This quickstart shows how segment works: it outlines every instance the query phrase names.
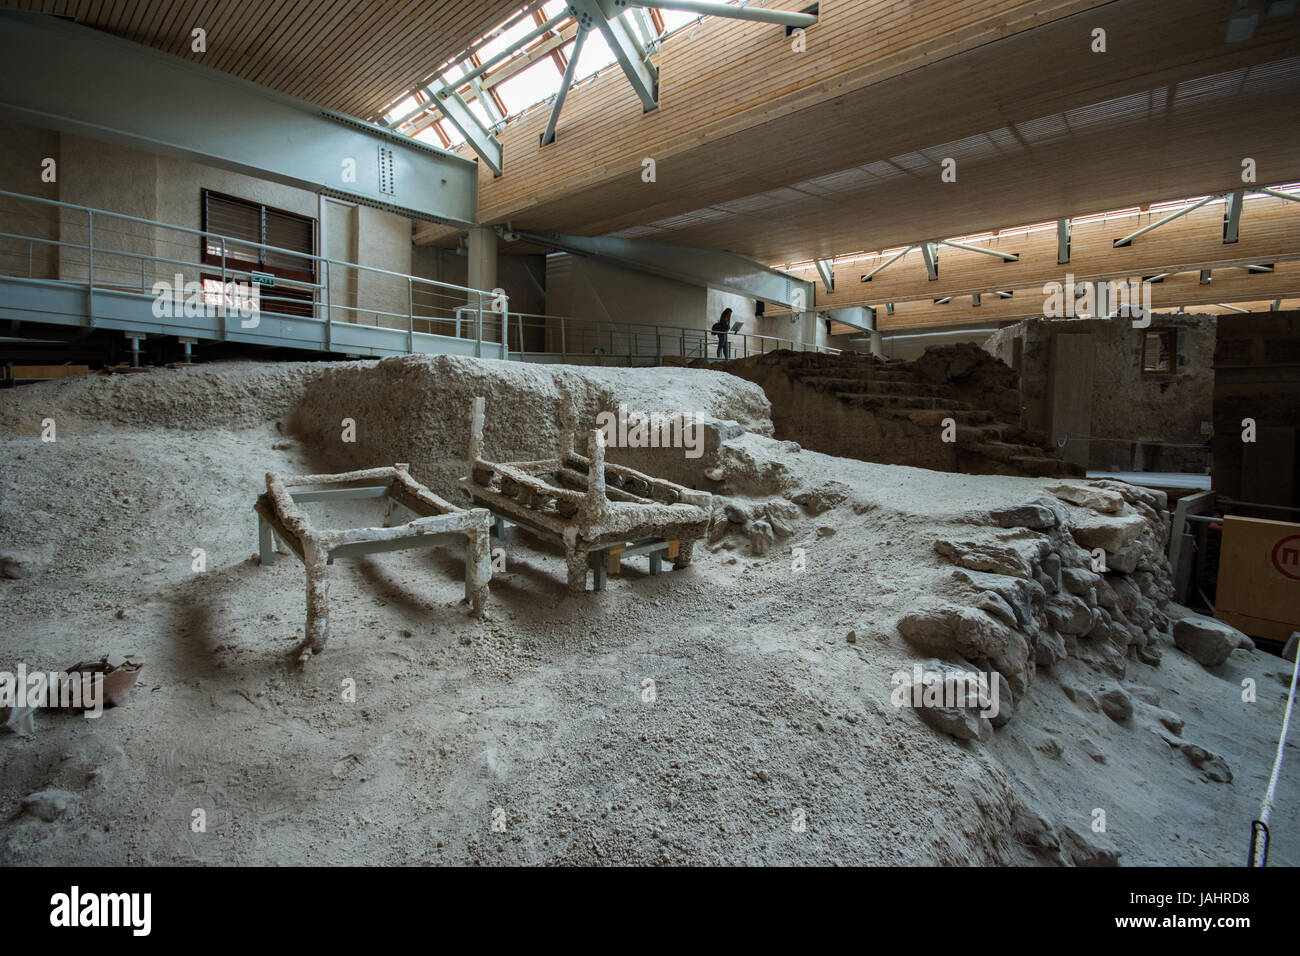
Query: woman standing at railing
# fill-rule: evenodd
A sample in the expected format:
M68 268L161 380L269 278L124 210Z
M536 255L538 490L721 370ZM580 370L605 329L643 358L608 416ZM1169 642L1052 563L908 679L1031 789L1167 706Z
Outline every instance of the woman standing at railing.
M711 331L718 335L716 357L729 359L729 349L728 334L731 328L732 309L728 307L722 312L719 320L711 327Z

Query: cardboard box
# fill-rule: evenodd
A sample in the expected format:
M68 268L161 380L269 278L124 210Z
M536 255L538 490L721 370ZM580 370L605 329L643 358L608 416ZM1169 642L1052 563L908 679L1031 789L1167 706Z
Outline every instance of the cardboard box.
M1215 617L1251 635L1285 642L1293 631L1300 630L1300 524L1253 518L1229 516L1224 518Z

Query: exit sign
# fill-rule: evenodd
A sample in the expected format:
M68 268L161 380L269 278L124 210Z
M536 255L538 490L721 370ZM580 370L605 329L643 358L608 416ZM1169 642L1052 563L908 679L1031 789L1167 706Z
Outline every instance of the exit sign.
M275 286L275 278L272 274L254 271L250 273L252 283L268 286Z

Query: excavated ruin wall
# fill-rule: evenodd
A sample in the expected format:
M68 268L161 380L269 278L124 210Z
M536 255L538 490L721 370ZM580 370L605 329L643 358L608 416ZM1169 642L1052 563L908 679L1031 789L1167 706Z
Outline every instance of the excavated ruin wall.
M751 363L747 359L728 364L728 373L759 385L770 400L775 433L779 438L795 440L808 449L839 457L848 457L886 464L902 464L944 471L959 471L957 445L940 442L938 428L924 428L904 421L873 414L870 410L844 403L830 393L809 387L790 378L784 365L757 359Z
M212 427L235 428L259 427L284 416L298 403L310 383L326 373L369 364L360 362L265 363L234 360L191 368L151 368L140 372L84 375L8 392L0 404L0 430L11 435L38 435L44 418L54 418L58 434L77 434L85 431L82 422L93 422L96 429L105 424L121 427L162 428L193 430Z
M705 418L700 457L689 457L687 447L651 448L610 447L606 458L688 486L709 490L707 472L717 467L721 442L741 430L771 434L770 407L760 388L725 374L662 369L614 369L526 364L445 356L410 356L343 368L314 380L291 418L291 429L318 458L321 471L350 470L409 461L413 475L441 494L452 495L465 471L471 404L476 395L487 399L484 439L485 456L496 461L536 460L557 455L564 427L575 427L581 436L597 426L598 412L617 412L621 402L628 412ZM344 441L344 418L354 422L354 441ZM574 446L585 452L584 436Z

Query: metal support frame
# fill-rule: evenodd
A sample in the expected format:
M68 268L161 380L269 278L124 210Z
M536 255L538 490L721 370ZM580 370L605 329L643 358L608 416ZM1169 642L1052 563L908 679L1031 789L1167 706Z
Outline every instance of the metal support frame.
M1201 269L1199 275L1199 285L1207 285L1211 284L1212 278L1212 269Z
M1276 298L1271 301L1270 306L1270 311L1280 311L1281 307L1281 298Z
M1071 235L1072 221L1067 218L1057 220L1058 255L1057 263L1063 265L1070 263L1071 249Z
M929 280L935 282L938 278L938 242L926 242L921 244L921 248L923 257L927 271Z
M909 252L917 247L914 245L908 245L872 270L861 277L861 282L868 282L872 280L874 276L895 262L902 258Z
M1229 194L1225 206L1223 233L1223 244L1232 244L1238 242L1240 220L1244 199L1244 190L1236 190Z
M568 92L573 82L579 57L588 31L579 26L559 89L557 90L545 131L541 134L540 141L541 147L547 145L555 140L557 122Z
M824 286L828 294L834 292L834 259L816 259L815 265Z
M1000 258L1005 262L1015 262L1019 261L1019 254L1006 253L985 247L968 244L961 242L949 240L940 240L939 244L968 251L976 252L991 256Z
M567 9L534 29L511 45L475 67L471 61L464 74L451 80L451 88L456 89L467 84L472 84L496 66L504 62L521 49L550 32L570 15ZM436 93L430 92L431 88L436 86L444 88L448 85L441 73L421 86L426 98L414 108L391 122L392 127L399 127L430 108L436 106ZM471 49L455 62L461 62L469 59L475 51Z
M981 293L974 293L972 296L972 307L981 307Z
M1210 195L1193 204L1185 206L1138 230L1113 242L1113 247L1118 248L1128 246L1137 238L1157 228L1183 216L1221 197L1217 195Z
M700 14L704 16L715 16L723 18L769 23L797 28L809 27L818 23L818 15L791 11L771 10L756 6L740 6L718 2L714 0L614 0L614 7L638 7Z
M1270 274L1275 272L1275 266L1272 264L1250 264L1245 267L1250 274Z
M1251 310L1224 303L1216 303L1217 306L1235 312L1248 314Z
M434 105L460 133L496 176L502 175L502 143L488 130L471 110L465 100L453 89L445 87L435 93Z
M611 0L569 0L568 12L577 20L580 28L599 30L642 103L645 113L658 108L658 69L649 61L649 53L636 34L635 28L624 18Z
M1258 191L1264 194L1278 198L1295 202L1300 202L1300 195L1281 191L1269 188L1263 188Z

